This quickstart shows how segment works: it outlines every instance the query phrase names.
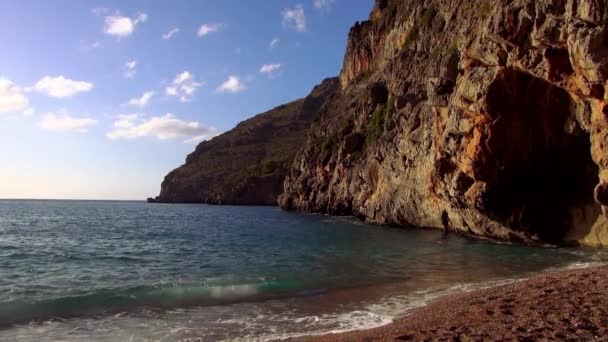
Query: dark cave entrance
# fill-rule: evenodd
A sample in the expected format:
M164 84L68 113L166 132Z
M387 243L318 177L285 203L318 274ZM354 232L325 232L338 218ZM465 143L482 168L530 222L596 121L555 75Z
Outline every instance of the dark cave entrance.
M581 222L577 222L572 210L596 206L593 197L593 190L598 181L598 168L591 158L589 137L572 118L572 99L566 91L543 80L523 72L508 69L503 71L490 86L486 99L488 113L493 121L485 145L487 157L480 169L481 176L488 185L484 200L484 209L488 215L513 229L537 235L544 241L559 242ZM573 128L567 129L569 123Z

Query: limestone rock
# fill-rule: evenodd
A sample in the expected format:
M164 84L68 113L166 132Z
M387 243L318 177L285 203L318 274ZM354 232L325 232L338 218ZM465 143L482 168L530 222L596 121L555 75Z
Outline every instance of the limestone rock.
M484 238L535 244L580 242L589 245L608 245L608 221L605 215L608 204L608 87L608 0L516 0L512 1L444 0L377 0L368 21L358 23L351 29L340 77L341 88L318 112L304 147L298 154L286 180L279 204L286 209L342 215L354 215L367 221L394 225L432 227Z

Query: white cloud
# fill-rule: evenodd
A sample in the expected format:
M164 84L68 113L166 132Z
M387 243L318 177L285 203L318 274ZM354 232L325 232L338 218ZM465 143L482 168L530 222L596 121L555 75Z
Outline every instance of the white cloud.
M141 108L145 107L149 102L154 95L155 95L155 91L146 91L141 97L137 98L133 98L129 100L128 105L129 105Z
M109 8L101 7L96 7L91 10L91 13L97 16L99 16L107 14L111 11L110 10Z
M104 32L109 35L120 37L128 36L132 34L136 26L140 23L146 22L148 17L146 13L137 13L135 17L132 18L124 16L116 15L107 16L105 19L105 23Z
M135 23L142 23L147 21L148 17L149 16L145 13L138 12L135 18Z
M193 95L199 87L203 85L202 83L196 82L193 74L188 71L184 71L177 75L170 85L165 88L165 94L169 96L173 96L178 97L181 102L186 102L192 99Z
M30 117L28 116L33 116L35 113L36 112L35 109L30 107L31 108L28 108L23 111L23 115L27 116Z
M207 24L204 24L200 26L196 34L200 37L202 37L215 32L219 31L223 26L223 24L219 23L211 23Z
M124 69L125 69L123 74L125 78L133 78L135 75L137 71L136 69L137 63L137 61L133 60L125 63Z
M94 41L96 42L91 43L90 48L95 49L99 48L101 47L101 43L98 41Z
M29 102L27 98L24 93L23 89L15 84L11 81L6 79L0 78L0 113L11 113L22 112L27 115L26 111L28 110Z
M274 38L270 41L269 46L270 48L274 48L280 41L280 39L275 37L276 38Z
M104 31L106 34L118 36L126 36L131 35L134 29L135 25L131 18L127 17L115 16L110 16L105 18L105 27Z
M171 39L172 37L180 31L179 28L176 27L167 32L162 35L162 39L167 40Z
M89 128L97 124L97 120L90 118L79 118L69 115L66 111L61 111L58 113L50 112L44 115L39 125L44 129L56 132L65 132L72 131L82 133L88 132Z
M332 9L330 8L335 4L336 0L314 0L313 3L314 3L314 7L324 12L327 12Z
M144 137L154 137L160 140L175 139L183 139L187 143L192 143L208 139L218 134L218 130L213 127L207 127L195 121L188 121L182 120L170 113L161 116L157 116L148 118L141 118L138 114L120 115L114 123L114 129L105 135L111 140L130 139L134 139Z
M261 67L259 71L264 74L271 74L281 68L281 64L277 63L275 64L266 64Z
M175 83L179 84L184 82L193 78L193 76L190 72L186 71L183 72L179 74L178 74L174 80L174 84Z
M299 4L294 7L283 10L282 15L282 22L284 26L295 30L299 32L303 32L306 31L306 19L303 6Z
M62 76L53 77L49 76L45 76L36 83L34 89L51 97L62 98L70 97L81 92L88 92L93 88L93 84L88 82L71 80Z
M94 41L86 40L82 39L84 40L80 40L80 44L79 49L82 51L84 51L88 52L93 50L98 49L102 47L102 43L98 41Z
M246 87L237 76L233 75L230 75L226 81L216 88L216 92L221 93L229 92L230 93L237 93L242 91L246 89Z

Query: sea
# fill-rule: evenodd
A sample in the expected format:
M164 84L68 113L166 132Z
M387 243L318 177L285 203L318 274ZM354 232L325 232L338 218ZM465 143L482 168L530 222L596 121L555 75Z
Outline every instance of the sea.
M546 272L603 264L608 260L608 254L602 249L568 248L541 248L477 241L436 230L386 227L366 224L353 218L291 213L272 207L213 206L189 204L150 204L143 202L102 201L0 200L0 341L270 341L371 328L385 325L440 296L513 282Z

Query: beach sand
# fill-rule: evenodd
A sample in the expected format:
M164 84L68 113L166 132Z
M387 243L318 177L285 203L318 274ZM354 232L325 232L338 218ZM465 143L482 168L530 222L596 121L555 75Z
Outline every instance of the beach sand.
M389 325L369 330L299 339L302 341L500 341L535 341L539 340L556 341L608 341L608 267L596 267L548 274L530 279L474 292L452 295L437 299L425 307L413 310L406 316Z

